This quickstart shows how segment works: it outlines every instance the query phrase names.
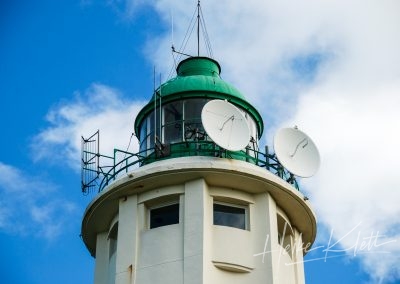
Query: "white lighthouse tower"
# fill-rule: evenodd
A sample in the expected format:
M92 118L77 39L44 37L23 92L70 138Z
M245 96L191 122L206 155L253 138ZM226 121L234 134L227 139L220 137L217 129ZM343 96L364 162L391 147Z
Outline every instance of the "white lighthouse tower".
M97 170L100 191L86 209L82 223L82 238L87 248L95 259L95 284L124 283L146 284L259 283L304 283L303 257L316 237L316 219L307 199L299 190L295 179L278 161L275 155L258 149L258 142L263 130L263 121L257 110L248 102L238 90L220 78L221 67L215 60L205 57L190 57L180 62L177 68L177 76L158 87L150 101L138 114L135 123L135 131L140 143L140 153L128 154L119 162L114 158L110 169ZM91 172L92 161L102 156L83 147L84 172ZM307 148L308 142L300 137L292 147L290 158ZM84 191L92 186L91 180L84 176ZM83 142L88 143L97 140L93 138ZM290 135L281 135L285 141Z
M274 153L267 147L259 150L259 142L264 126L261 115L236 88L221 79L221 66L213 58L199 56L198 48L198 56L186 58L177 65L176 76L156 88L151 99L136 116L134 130L140 144L140 152L132 153L115 149L113 157L99 154L99 131L88 139L82 139L82 188L84 193L94 189L99 192L88 206L83 216L81 234L86 247L95 259L95 284L259 284L305 283L303 257L314 242L316 235L316 217L307 199L300 191L294 175L306 177L313 175L319 164L319 155L312 140L296 128L285 128L278 131L274 141Z

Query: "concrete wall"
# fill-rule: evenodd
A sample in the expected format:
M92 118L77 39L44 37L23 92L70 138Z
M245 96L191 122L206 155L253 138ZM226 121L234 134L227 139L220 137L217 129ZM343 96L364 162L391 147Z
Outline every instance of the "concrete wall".
M262 168L242 161L205 157L184 157L157 162L138 168L113 182L90 203L85 212L82 222L82 237L90 253L96 258L95 273L95 284L170 284L227 283L231 284L256 283L304 283L303 244L312 244L316 235L316 219L309 203L301 193L283 180ZM245 229L213 225L213 202L233 205L245 209L248 217ZM149 227L149 209L172 203L179 203L179 223L151 229Z
M119 200L117 251L115 255L110 254L110 247L114 240L107 238L108 232L99 233L97 239L95 284L115 283L120 284L124 283L150 284L161 283L165 284L237 283L304 283L303 264L291 264L302 260L302 252L293 249L295 237L301 237L297 230L295 234L291 229L284 242L278 238L277 206L272 197L267 193L253 195L241 191L218 187L209 187L204 179L197 179L175 187L160 188L140 195L132 195ZM224 226L213 225L213 201L223 201L227 204L247 206L249 221L248 230ZM180 202L180 223L151 229L148 228L148 204L162 203L172 199ZM290 248L284 248L289 242ZM115 272L111 269L115 264Z

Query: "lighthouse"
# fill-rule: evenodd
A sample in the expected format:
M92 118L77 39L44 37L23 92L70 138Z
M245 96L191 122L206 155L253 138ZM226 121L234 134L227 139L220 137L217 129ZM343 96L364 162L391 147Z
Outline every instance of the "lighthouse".
M94 284L125 283L145 284L260 283L305 283L303 258L316 238L316 218L307 198L301 192L295 178L268 147L260 149L258 143L264 129L262 116L235 87L221 79L221 67L217 61L208 57L194 56L181 61L176 68L176 76L157 87L150 100L136 116L134 129L140 145L139 153L130 153L118 161L114 152L113 162L110 168L99 170L96 160L103 157L93 149L83 148L83 172L95 172L98 183L96 188L98 192L85 211L82 222L81 234L85 245L95 260ZM287 157L292 158L308 147L309 141L301 138L292 146L293 152ZM84 191L92 186L92 179L85 177L83 184ZM280 143L287 144L288 135L281 136ZM97 139L93 137L83 141L89 144ZM93 163L97 165L98 169L89 168Z

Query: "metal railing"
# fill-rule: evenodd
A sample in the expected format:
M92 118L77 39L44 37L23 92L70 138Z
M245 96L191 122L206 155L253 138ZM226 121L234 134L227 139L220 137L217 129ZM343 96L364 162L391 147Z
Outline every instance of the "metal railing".
M114 157L102 155L97 153L91 153L83 150L83 154L97 155L102 162L110 161L109 165L101 166L99 165L97 171L91 168L82 167L82 171L88 171L97 173L97 179L91 186L100 192L112 182L118 179L121 175L141 166L158 161L177 157L196 156L203 156L225 158L245 161L266 169L291 184L299 191L299 186L294 176L285 169L278 161L275 154L269 154L269 147L265 147L265 152L255 151L249 147L244 150L236 152L232 152L221 148L212 141L187 141L166 145L160 143L153 148L144 150L137 153L132 153L117 149L114 149ZM118 157L123 154L123 158Z

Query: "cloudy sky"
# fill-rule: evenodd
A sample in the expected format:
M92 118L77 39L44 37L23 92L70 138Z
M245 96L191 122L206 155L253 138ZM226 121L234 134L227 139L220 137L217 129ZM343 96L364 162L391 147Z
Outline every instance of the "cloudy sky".
M400 1L394 0L316 1L202 0L202 9L214 56L222 65L222 77L237 87L262 113L266 130L261 142L272 146L273 136L279 127L296 125L311 136L320 149L322 164L317 176L301 181L302 190L309 197L318 216L318 235L314 250L308 254L305 265L307 283L400 283L400 183L397 178L400 161ZM101 129L101 152L111 155L113 147L134 152L139 148L136 141L129 143L136 114L150 98L153 87L153 72L154 66L164 80L168 79L172 67L171 44L179 49L198 1L166 0L155 1L111 0L52 1L6 0L0 2L0 112L2 128L0 154L0 248L2 252L1 275L3 283L91 283L93 278L93 261L79 237L81 217L86 206L95 195L83 196L80 191L80 138ZM193 53L194 41L189 41L186 52Z

